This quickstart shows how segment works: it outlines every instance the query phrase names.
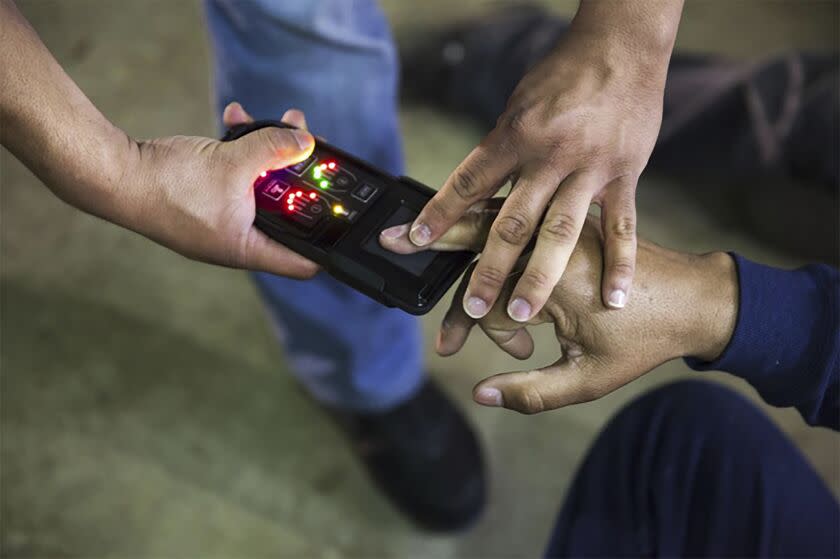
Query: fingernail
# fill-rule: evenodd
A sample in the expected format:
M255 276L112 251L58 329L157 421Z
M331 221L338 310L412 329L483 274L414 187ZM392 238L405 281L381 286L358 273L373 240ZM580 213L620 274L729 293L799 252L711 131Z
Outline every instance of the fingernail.
M617 308L624 308L626 301L626 293L622 290L613 290L609 296L608 303L610 307Z
M291 132L299 146L301 150L309 150L313 143L313 139L311 135L307 131L295 129L290 131Z
M410 239L412 243L418 246L424 246L430 242L431 236L431 230L426 224L420 223L416 223L411 227L410 234Z
M487 303L481 298L472 296L467 298L464 304L464 308L466 312L471 318L478 319L482 318L487 313L488 309Z
M394 226L384 230L379 234L383 237L390 239L395 239L399 238L403 236L408 232L409 228L409 224L404 224L402 225Z
M508 307L508 313L511 318L516 321L521 322L527 321L531 316L532 309L530 304L522 298L518 297L511 301Z
M486 406L499 407L503 405L502 393L496 388L485 387L478 390L474 395L474 400L478 403Z

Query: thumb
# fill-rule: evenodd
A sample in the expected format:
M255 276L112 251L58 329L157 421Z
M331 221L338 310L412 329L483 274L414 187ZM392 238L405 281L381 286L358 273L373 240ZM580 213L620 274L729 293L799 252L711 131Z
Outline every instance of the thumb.
M284 168L307 158L311 153L315 145L314 137L307 131L299 129L289 129L274 127L267 127L251 133L231 143L240 153L241 160L257 173Z
M551 365L540 369L494 375L478 383L473 390L473 398L477 403L488 406L502 407L526 414L534 414L596 399L602 395L601 390L591 382L592 376L590 361L584 358L564 357Z
M390 251L400 254L409 254L429 249L441 251L454 251L469 250L477 253L482 251L486 242L492 224L504 200L503 198L493 198L478 202L469 208L454 225L450 228L438 239L430 245L420 247L411 242L408 235L411 223L391 227L382 231L379 239L382 246Z

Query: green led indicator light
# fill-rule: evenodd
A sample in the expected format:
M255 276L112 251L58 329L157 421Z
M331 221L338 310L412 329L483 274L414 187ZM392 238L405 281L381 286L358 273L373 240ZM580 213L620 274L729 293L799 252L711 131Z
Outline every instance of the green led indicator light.
M313 171L313 177L316 179L320 179L322 176L322 172L320 168L321 167L315 167L315 168Z
M329 188L330 185L328 181L326 180L322 180L320 183L320 187L323 189L325 189Z

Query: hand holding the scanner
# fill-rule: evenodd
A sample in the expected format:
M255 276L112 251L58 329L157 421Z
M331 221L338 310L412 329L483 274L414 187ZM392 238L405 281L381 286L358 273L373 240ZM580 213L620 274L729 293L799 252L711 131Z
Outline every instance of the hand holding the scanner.
M288 166L306 158L314 147L314 139L306 130L265 129L234 142L225 143L208 138L179 136L149 140L135 140L107 120L61 68L11 1L0 0L0 113L0 142L43 181L55 195L77 208L141 234L169 248L196 260L302 278L316 274L318 266L265 236L253 225L256 212L253 183L262 171ZM232 104L224 113L227 126L251 120L238 104ZM305 124L302 113L289 111L284 118L291 124L302 128Z
M158 186L136 203L139 210L130 221L131 228L172 249L194 259L233 267L264 271L295 278L309 278L318 271L317 265L269 238L254 226L255 211L254 182L261 173L289 166L308 157L314 146L314 139L305 129L304 114L291 109L283 116L283 121L304 130L265 128L233 142L222 142L202 137L174 137L138 143L133 158L134 180ZM224 112L224 125L228 127L253 121L239 104L231 103Z

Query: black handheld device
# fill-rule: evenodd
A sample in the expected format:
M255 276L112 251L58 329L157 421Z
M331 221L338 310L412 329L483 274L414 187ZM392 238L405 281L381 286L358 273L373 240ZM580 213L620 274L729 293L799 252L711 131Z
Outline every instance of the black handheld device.
M379 234L384 228L412 221L434 193L432 189L407 177L395 177L317 138L310 158L283 169L264 172L254 182L256 205L256 226L270 237L322 266L326 271L341 281L379 302L419 316L428 312L463 272L476 255L471 252L441 252L429 250L409 255L399 255L382 248L379 243ZM232 141L248 133L270 126L290 128L280 121L264 120L232 127L222 141Z

